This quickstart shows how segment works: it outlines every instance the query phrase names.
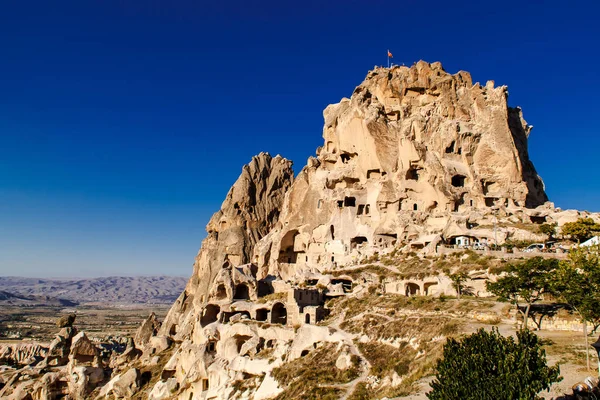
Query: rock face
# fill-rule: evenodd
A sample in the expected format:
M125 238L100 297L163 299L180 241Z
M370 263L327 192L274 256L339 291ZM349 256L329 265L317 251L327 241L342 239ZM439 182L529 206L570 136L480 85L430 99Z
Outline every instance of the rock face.
M447 74L439 63L420 62L411 67L378 68L368 73L366 80L354 90L351 98L325 108L324 142L294 181L290 161L265 154L257 155L244 170L207 226L208 234L196 258L193 276L163 322L157 337L171 337L178 344L150 398L165 398L172 389L179 387L178 398L229 397L232 382L247 376L261 376L255 396L266 399L282 390L269 374L283 359L294 360L321 342L332 342L351 347L346 338L312 325L324 316L322 289L301 289L296 285L308 282L325 288L328 296L344 295L352 281L324 275L326 270L355 263L376 252L418 248L464 236L485 240L491 237L489 230L472 230L474 221L485 224L498 215L519 220L548 215L551 205L530 211L547 202L543 183L528 157L527 139L531 129L524 121L520 109L507 107L507 87L473 84L468 73ZM267 321L276 326L266 327L244 324L246 320ZM277 357L262 360L260 354L267 347ZM256 300L274 292L281 300ZM349 356L338 361L341 367L347 368ZM291 324L303 326L296 334L289 328Z
M288 277L316 265L343 264L357 260L366 253L360 250L370 247L379 250L402 243L416 242L422 237L420 245L431 243L435 234L447 239L469 235L483 240L492 238L490 232L469 233L469 220L482 219L494 213L522 213L525 207L538 207L547 201L543 184L527 155L527 138L531 129L522 118L521 111L507 107L507 90L504 86L495 88L492 81L483 86L472 84L470 74L461 71L453 76L445 72L440 63L429 64L421 61L412 67L382 68L369 72L365 81L355 89L351 98L325 108L324 144L298 176L284 204L280 224L256 249L254 259L262 277L270 274Z
M240 275L237 269L233 268L250 262L254 245L270 231L277 222L286 192L290 189L293 179L292 162L279 156L273 157L265 153L261 153L242 169L242 173L228 193L219 211L214 214L207 225L208 236L203 242L195 261L193 274L184 291L170 311L161 327L161 334L183 337L191 332L194 320L206 303L214 281L219 275L230 284L225 288L227 298L233 299L234 294L233 283Z

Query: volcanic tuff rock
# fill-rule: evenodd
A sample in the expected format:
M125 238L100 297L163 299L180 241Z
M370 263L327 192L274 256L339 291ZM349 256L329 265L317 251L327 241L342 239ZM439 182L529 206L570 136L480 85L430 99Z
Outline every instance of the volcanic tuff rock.
M549 214L554 208L547 201L543 183L528 157L527 139L531 129L524 121L520 109L507 107L507 87L473 84L470 75L462 71L454 75L445 72L440 63L429 64L422 61L411 67L375 68L350 96L324 110L324 142L294 181L290 161L262 153L246 166L217 213L213 215L207 227L208 234L196 258L193 276L161 326L159 336L171 336L180 344L163 372L168 378L157 383L151 397L162 398L163 387L187 387L179 394L182 399L198 393L227 398L233 381L249 374L265 377L254 396L267 398L280 391L269 372L282 361L251 360L268 343L273 343L275 354L287 354L288 360L299 357L301 351L323 340L353 346L346 339L309 324L322 317L318 306L320 294L293 288L294 283L304 283L308 276L326 286L330 293L344 293L342 284L322 275L324 271L351 264L377 251L386 251L419 242L423 245L468 232L483 239L490 237L489 231L470 232L473 221L490 222L494 214L522 219ZM287 323L306 324L295 334L277 326L259 328L238 323L249 319L287 324L280 311L282 303L268 299L266 309L253 304L258 298L273 292L287 293ZM318 297L306 303L306 295ZM545 205L534 212L526 209Z
M290 188L293 180L292 162L279 156L273 157L265 153L261 153L242 169L242 173L228 193L219 211L214 214L207 225L208 235L203 242L195 261L193 274L184 291L166 317L161 329L162 334L174 334L184 330L187 337L193 328L193 323L206 303L213 282L217 276L225 274L229 284L227 290L229 297L233 299L233 289L232 282L239 276L233 268L250 262L254 245L272 229L278 220L282 203L286 193Z

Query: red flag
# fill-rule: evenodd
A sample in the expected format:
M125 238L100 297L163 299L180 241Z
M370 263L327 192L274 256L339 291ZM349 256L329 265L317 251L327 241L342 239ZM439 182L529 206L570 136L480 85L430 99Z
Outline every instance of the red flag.
M388 49L387 54L389 58L393 58L393 55L392 54Z

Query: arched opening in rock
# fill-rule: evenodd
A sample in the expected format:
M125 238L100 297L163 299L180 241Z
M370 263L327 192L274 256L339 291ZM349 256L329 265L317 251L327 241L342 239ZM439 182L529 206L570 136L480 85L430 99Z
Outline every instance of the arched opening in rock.
M408 282L406 285L405 290L405 294L406 296L410 296L419 295L420 293L420 288L418 284L412 282Z
M169 335L173 336L176 335L177 331L177 324L173 324L170 329L169 331Z
M336 151L334 143L332 141L328 141L326 144L326 151L335 154Z
M419 178L419 174L418 169L414 168L410 168L407 172L406 175L406 179L409 180L413 180L417 181Z
M258 283L258 297L263 297L273 293L273 288L271 283L267 281L263 280L259 280Z
M241 335L240 336L236 336L236 340L237 352L239 353L241 350L243 345L250 339L251 339L251 336L247 336Z
M333 225L330 225L330 229L331 239L334 240L335 240L335 229Z
M360 204L358 207L357 211L357 215L362 215L364 214L365 206L364 204Z
M340 154L340 158L342 162L342 163L347 164L351 158L349 154L347 153L342 153Z
M352 238L350 242L351 242L351 248L354 249L358 248L361 245L368 242L367 238L363 236L358 236L353 238Z
M309 351L307 350L303 350L301 353L301 357L303 357L309 354Z
M268 315L268 309L257 309L256 312L256 320L259 321L267 321Z
M162 380L166 380L171 378L175 375L176 371L174 370L172 370L164 369L161 374L161 378Z
M365 215L369 215L370 213L370 206L371 205L367 204L365 206Z
M142 373L140 379L140 386L143 386L147 384L152 378L152 372L150 371L146 371Z
M299 234L298 230L291 230L285 234L281 241L280 251L278 261L281 263L295 264L297 260L297 252L295 252L295 237Z
M217 318L220 311L220 306L212 304L208 304L205 308L202 315L200 322L202 327L203 327L209 324L217 321Z
M310 319L310 314L306 314L305 317L305 322L306 324L310 324L311 322L310 323L311 317Z
M535 224L542 224L546 222L546 217L544 216L530 216L530 221Z
M215 297L217 300L226 299L227 297L227 293L226 288L224 284L219 284L215 293Z
M451 182L452 186L457 187L463 187L465 186L466 178L464 175L455 175L451 178Z
M271 323L276 323L284 325L287 323L287 312L286 308L283 303L277 302L273 307L271 313Z
M413 210L416 211L418 210L418 205L419 204L415 203L413 205Z
M243 283L236 285L234 295L234 300L250 300L249 289L247 285Z
M430 295L434 292L435 292L437 285L438 284L434 282L424 283L424 294L426 295Z
M450 153L454 153L455 147L455 141L452 141L450 145L445 149L445 153L450 154Z

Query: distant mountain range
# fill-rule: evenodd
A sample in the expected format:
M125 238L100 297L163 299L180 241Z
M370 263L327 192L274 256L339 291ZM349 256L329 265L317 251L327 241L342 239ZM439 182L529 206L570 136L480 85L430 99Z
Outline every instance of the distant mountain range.
M28 296L0 290L0 304L19 306L50 306L71 307L77 305L79 302L63 299L58 299L47 296Z
M14 277L0 277L0 304L29 305L41 304L70 306L79 303L94 303L131 304L141 303L160 304L172 304L184 289L187 279L183 277L161 276L141 276L137 277L107 277L84 279L45 279Z

